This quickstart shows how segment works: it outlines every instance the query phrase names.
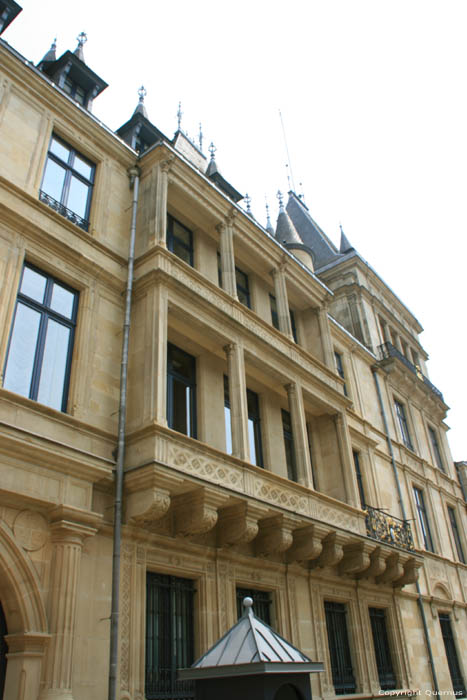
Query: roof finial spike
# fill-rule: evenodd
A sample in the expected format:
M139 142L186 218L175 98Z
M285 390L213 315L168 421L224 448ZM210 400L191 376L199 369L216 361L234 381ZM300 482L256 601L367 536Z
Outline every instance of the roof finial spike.
M217 150L212 141L208 149L211 155L211 161L214 161L215 159L214 155Z
M283 200L283 195L281 191L279 189L276 196L279 202L279 211L282 212L284 211Z
M303 190L303 183L301 182L299 182L300 189L299 198L303 201L305 201L305 196Z
M83 47L85 43L86 43L88 38L86 33L85 32L81 32L78 36L77 38L78 44L76 49L74 53L75 53L80 60L84 62L84 56Z
M181 101L179 101L177 115L178 125L178 129L180 132L181 128L181 122L183 114L181 107Z
M251 215L251 197L246 193L244 198L246 205L247 213Z
M199 147L200 151L202 151L203 139L202 125L200 121L199 126L199 134L198 138L199 142Z
M140 103L144 103L144 100L147 94L147 92L143 84L138 90L139 101Z
M272 226L270 218L269 207L268 203L266 198L265 197L266 201L266 205L265 203L267 220L266 223L266 230L269 234L274 235L274 229Z

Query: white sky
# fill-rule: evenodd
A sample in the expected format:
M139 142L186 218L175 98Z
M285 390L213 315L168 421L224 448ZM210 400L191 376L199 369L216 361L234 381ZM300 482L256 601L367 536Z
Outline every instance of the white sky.
M179 0L175 2L81 0L74 4L58 0L19 0L24 10L1 37L36 64L57 36L57 55L76 48L76 36L83 30L88 36L84 57L91 68L110 84L94 105L94 114L113 130L129 119L137 103L137 88L143 83L147 90L146 104L150 119L170 138L176 129L178 101L182 101L182 128L193 137L203 123L205 153L212 139L217 147L216 160L223 175L241 192L251 194L253 214L264 224L267 195L274 225L277 214L276 191L288 191L284 141L279 116L282 110L296 191L303 190L310 213L335 243L339 244L339 221L352 244L417 317L425 329L420 340L430 355L429 376L451 407L447 420L454 460L467 459L466 346L466 214L464 210L467 154L466 40L467 4L464 0L258 0L228 3L217 0Z

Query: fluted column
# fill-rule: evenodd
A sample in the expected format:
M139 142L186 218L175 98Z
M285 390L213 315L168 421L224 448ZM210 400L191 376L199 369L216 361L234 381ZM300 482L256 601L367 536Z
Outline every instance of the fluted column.
M279 330L293 339L292 327L291 322L286 283L285 274L285 264L281 264L276 268L275 268L270 272L273 278L277 307Z
M245 372L243 347L237 343L226 345L224 349L227 355L228 362L229 382L229 392L232 438L232 452L233 456L246 460L250 460L248 432L248 409L247 405Z
M49 631L51 635L45 666L45 682L39 700L73 700L72 689L72 675L73 643L75 632L76 603L82 547L84 539L95 534L98 529L91 524L73 521L70 517L74 516L73 510L61 506L56 512L58 519L51 523L53 550L48 605ZM84 518L92 523L92 514L85 514L90 517Z
M290 413L291 417L298 483L313 488L312 472L304 406L301 386L294 382L286 385Z
M220 235L220 247L221 270L222 288L230 295L237 299L237 291L235 269L235 264L233 240L233 217L230 216L217 227Z
M168 159L159 163L157 171L156 198L155 225L155 244L166 247L167 223L167 206L168 180L169 172L173 159Z
M360 508L360 502L356 477L355 467L353 461L352 450L349 437L349 433L346 414L342 412L334 416L340 455L345 489L348 503L355 507Z
M317 312L323 351L324 361L327 366L334 369L334 357L331 339L331 335L329 325L328 313L327 306L321 306Z

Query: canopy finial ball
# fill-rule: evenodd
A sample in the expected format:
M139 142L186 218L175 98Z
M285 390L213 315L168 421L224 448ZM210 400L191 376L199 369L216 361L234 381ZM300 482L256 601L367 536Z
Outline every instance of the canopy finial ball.
M245 597L243 600L243 607L247 609L252 607L253 605L253 599L250 597Z

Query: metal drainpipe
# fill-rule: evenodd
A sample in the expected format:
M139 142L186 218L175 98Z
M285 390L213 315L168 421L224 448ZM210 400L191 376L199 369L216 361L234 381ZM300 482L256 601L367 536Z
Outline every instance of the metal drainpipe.
M392 467L395 479L402 516L404 521L407 521L406 513L404 505L400 483L391 440L385 411L376 367L372 367L372 371L376 387L380 411L382 416L385 433L391 460ZM434 664L434 660L431 646L426 618L423 606L421 590L417 579L416 583L417 597L417 602L424 632L425 641L427 649L434 688L438 696L440 693Z
M120 376L120 391L117 454L116 460L115 483L113 556L112 567L112 591L110 625L110 653L108 695L108 700L117 700L118 648L119 616L120 570L122 504L124 467L127 388L128 354L134 267L134 257L137 207L138 203L139 179L140 171L138 167L134 165L128 172L130 179L130 187L133 191L132 210L128 260L125 311L123 331L121 369Z

